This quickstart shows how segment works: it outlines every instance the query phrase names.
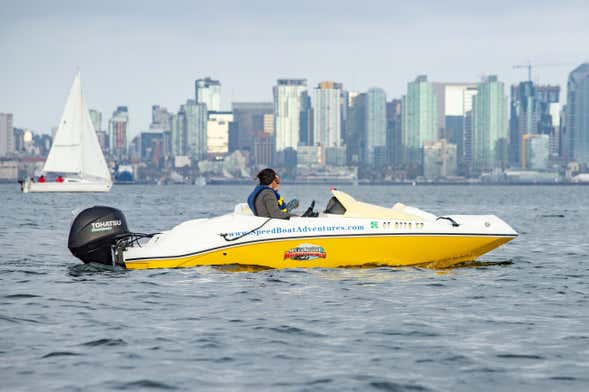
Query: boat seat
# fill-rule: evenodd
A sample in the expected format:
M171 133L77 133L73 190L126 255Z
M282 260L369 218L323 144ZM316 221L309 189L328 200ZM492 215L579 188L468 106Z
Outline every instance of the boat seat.
M252 216L254 215L247 203L240 203L236 205L234 209L234 215L241 215Z

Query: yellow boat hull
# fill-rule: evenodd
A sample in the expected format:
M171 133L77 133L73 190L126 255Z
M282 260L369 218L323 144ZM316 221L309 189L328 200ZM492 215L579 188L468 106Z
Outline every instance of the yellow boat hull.
M454 265L475 260L480 256L513 239L515 236L465 235L384 235L382 236L357 236L300 238L258 241L225 246L212 250L174 257L125 260L125 264L128 269L175 268L201 266L242 264L273 268L321 268L356 267L369 264L392 266L418 266L432 268L447 268Z

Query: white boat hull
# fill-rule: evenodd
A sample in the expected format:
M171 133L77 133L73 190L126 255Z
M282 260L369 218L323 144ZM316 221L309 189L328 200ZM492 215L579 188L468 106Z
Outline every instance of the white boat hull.
M27 180L22 186L22 191L25 193L34 193L57 192L75 193L82 192L109 192L113 184L109 182L99 182L84 180L59 182L50 182L40 183Z

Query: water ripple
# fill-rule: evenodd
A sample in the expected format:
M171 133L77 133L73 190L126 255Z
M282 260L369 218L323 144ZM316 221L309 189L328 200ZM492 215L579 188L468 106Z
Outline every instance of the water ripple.
M586 390L588 384L586 359L589 355L589 274L587 238L589 219L589 187L472 187L466 186L426 187L349 187L346 191L359 199L387 206L398 201L436 213L497 214L522 232L517 239L475 262L440 271L417 268L302 269L272 270L239 266L137 271L79 263L66 248L72 208L99 204L116 206L125 212L131 230L150 232L165 230L187 219L222 214L251 190L247 187L114 187L111 193L89 195L22 195L12 187L0 185L0 200L4 200L0 226L13 221L12 230L0 230L0 373L3 390L101 391L106 390L276 390L293 391L374 390L411 391ZM328 198L324 187L285 186L282 194L298 196L303 204ZM51 211L51 219L39 214L38 210Z

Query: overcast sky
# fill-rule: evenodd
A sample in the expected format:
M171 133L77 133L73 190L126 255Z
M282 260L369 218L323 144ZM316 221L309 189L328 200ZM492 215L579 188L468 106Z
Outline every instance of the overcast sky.
M176 1L157 0L130 1L0 0L0 112L14 112L16 126L47 133L59 121L76 68L81 69L82 83L89 106L103 112L103 128L116 105L128 105L131 118L131 136L148 128L151 104L160 104L175 112L181 104L194 95L194 80L208 75L222 82L224 107L229 108L232 101L272 101L272 87L277 78L307 78L311 87L321 80L336 80L352 91L363 91L374 86L384 87L388 99L403 96L408 82L420 74L427 74L430 80L443 82L477 81L485 74L496 74L507 84L526 79L526 69L512 69L512 65L528 62L552 65L534 69L533 79L543 83L562 84L564 100L568 72L582 62L589 60L589 1L519 0L374 1L322 0Z

